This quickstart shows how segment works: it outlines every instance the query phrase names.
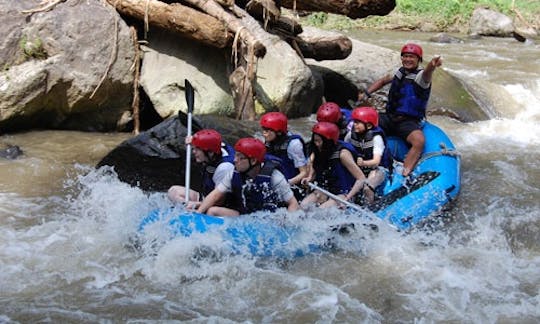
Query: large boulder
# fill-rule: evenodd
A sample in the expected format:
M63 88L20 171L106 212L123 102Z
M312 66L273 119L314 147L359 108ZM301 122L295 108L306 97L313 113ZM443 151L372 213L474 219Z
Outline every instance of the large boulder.
M180 112L178 116L174 116L146 131L123 142L109 153L98 163L97 167L112 166L117 174L120 180L147 191L165 191L172 185L185 183L185 169L186 153L184 141L187 134L187 120L186 115ZM213 128L221 133L225 142L233 145L239 138L253 136L259 128L258 123L247 121L240 121L218 116L206 115L193 117L193 133L202 128ZM196 190L201 190L200 165L192 162L190 187Z
M512 19L505 15L499 12L486 8L479 7L474 10L469 23L469 33L472 35L491 36L502 37L509 37L513 36L514 26Z
M23 11L35 9L39 6L39 2L26 0L16 1L0 0L0 15L2 22L0 33L0 65L4 68L0 74L0 127L5 131L35 128L53 128L102 131L116 129L123 114L131 108L133 73L130 69L134 60L134 52L129 29L114 9L102 2L96 1L60 2L49 11L37 11L33 13L23 13ZM90 97L100 83L100 86L94 96ZM112 62L110 56L115 53Z

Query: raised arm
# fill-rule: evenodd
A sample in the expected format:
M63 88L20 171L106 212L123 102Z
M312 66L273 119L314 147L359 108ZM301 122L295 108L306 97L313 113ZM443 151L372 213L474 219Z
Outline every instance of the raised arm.
M433 73L437 67L441 66L443 61L441 57L440 56L436 56L432 58L432 59L426 66L423 72L422 77L425 83L431 83Z

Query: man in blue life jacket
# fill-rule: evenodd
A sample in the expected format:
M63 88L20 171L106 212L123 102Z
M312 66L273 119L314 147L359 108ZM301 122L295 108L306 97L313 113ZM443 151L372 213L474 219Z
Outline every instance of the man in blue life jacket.
M234 151L232 147L223 143L221 134L215 130L211 129L202 129L190 137L186 138L186 144L191 143L193 155L196 163L200 164L202 175L202 188L201 192L190 189L190 195L189 200L192 205L197 206L203 198L213 190L216 184L221 182L226 175L234 170L234 166L233 162L234 156ZM180 203L185 201L185 186L175 185L168 189L168 196L171 201ZM225 201L219 201L220 205Z
M299 190L300 181L307 176L309 168L308 160L306 156L304 145L304 141L300 135L294 134L288 132L288 118L284 113L278 112L270 112L263 115L260 120L260 124L265 141L267 153L278 158L280 163L280 170L285 176L289 183L292 187L297 199L303 198L303 190Z
M277 164L273 160L265 161L266 147L260 140L253 138L241 138L234 146L235 153L234 162L235 169L227 175L203 201L196 212L217 216L235 216L261 211L274 211L280 207L287 207L288 211L294 211L298 209L299 205L286 178L277 168ZM233 198L231 208L216 206L217 202L224 198L227 193L231 194Z
M423 151L425 140L421 127L421 121L425 118L427 105L431 90L432 75L436 68L442 65L442 60L441 56L436 56L428 63L424 69L418 65L422 62L423 50L418 44L409 43L402 47L401 54L402 67L393 75L388 75L376 81L363 92L359 92L358 99L359 103L387 84L391 83L388 98L386 113L380 115L380 124L387 136L397 136L409 143L411 147L403 162L403 176L407 177L415 167Z

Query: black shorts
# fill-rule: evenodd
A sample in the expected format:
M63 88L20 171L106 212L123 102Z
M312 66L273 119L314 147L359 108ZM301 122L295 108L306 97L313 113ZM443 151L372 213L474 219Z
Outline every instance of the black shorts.
M401 115L389 115L384 113L379 115L379 125L384 131L386 136L396 136L406 141L406 139L409 135L411 133L416 130L421 130L421 121L417 119Z

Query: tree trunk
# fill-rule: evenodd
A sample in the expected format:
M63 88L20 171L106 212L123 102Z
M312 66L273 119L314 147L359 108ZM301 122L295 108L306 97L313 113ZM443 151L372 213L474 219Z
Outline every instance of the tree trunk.
M252 47L256 57L265 57L266 49L262 43L256 39L248 29L233 15L229 12L225 11L220 5L212 0L183 0L186 2L196 6L208 14L223 22L225 26L234 33L244 42L247 47Z
M396 5L396 0L281 0L281 6L290 9L310 11L318 11L338 14L346 16L353 19L366 17L370 15L386 15L394 9Z
M267 24L273 22L278 19L282 15L279 8L274 1L270 0L250 0L246 5L245 10L251 15L258 20L264 22L265 30Z
M156 0L141 1L137 0L106 0L109 4L116 8L117 11L124 15L129 16L148 23L153 26L159 27L179 34L183 37L218 48L224 48L230 46L233 40L233 35L227 29L218 19L186 6L175 3L170 5L160 1Z
M342 35L333 37L327 36L319 36L315 37L311 36L302 36L301 34L294 38L289 38L289 42L295 41L304 58L311 58L318 61L325 60L339 60L344 59L350 55L352 51L352 41L347 37Z

